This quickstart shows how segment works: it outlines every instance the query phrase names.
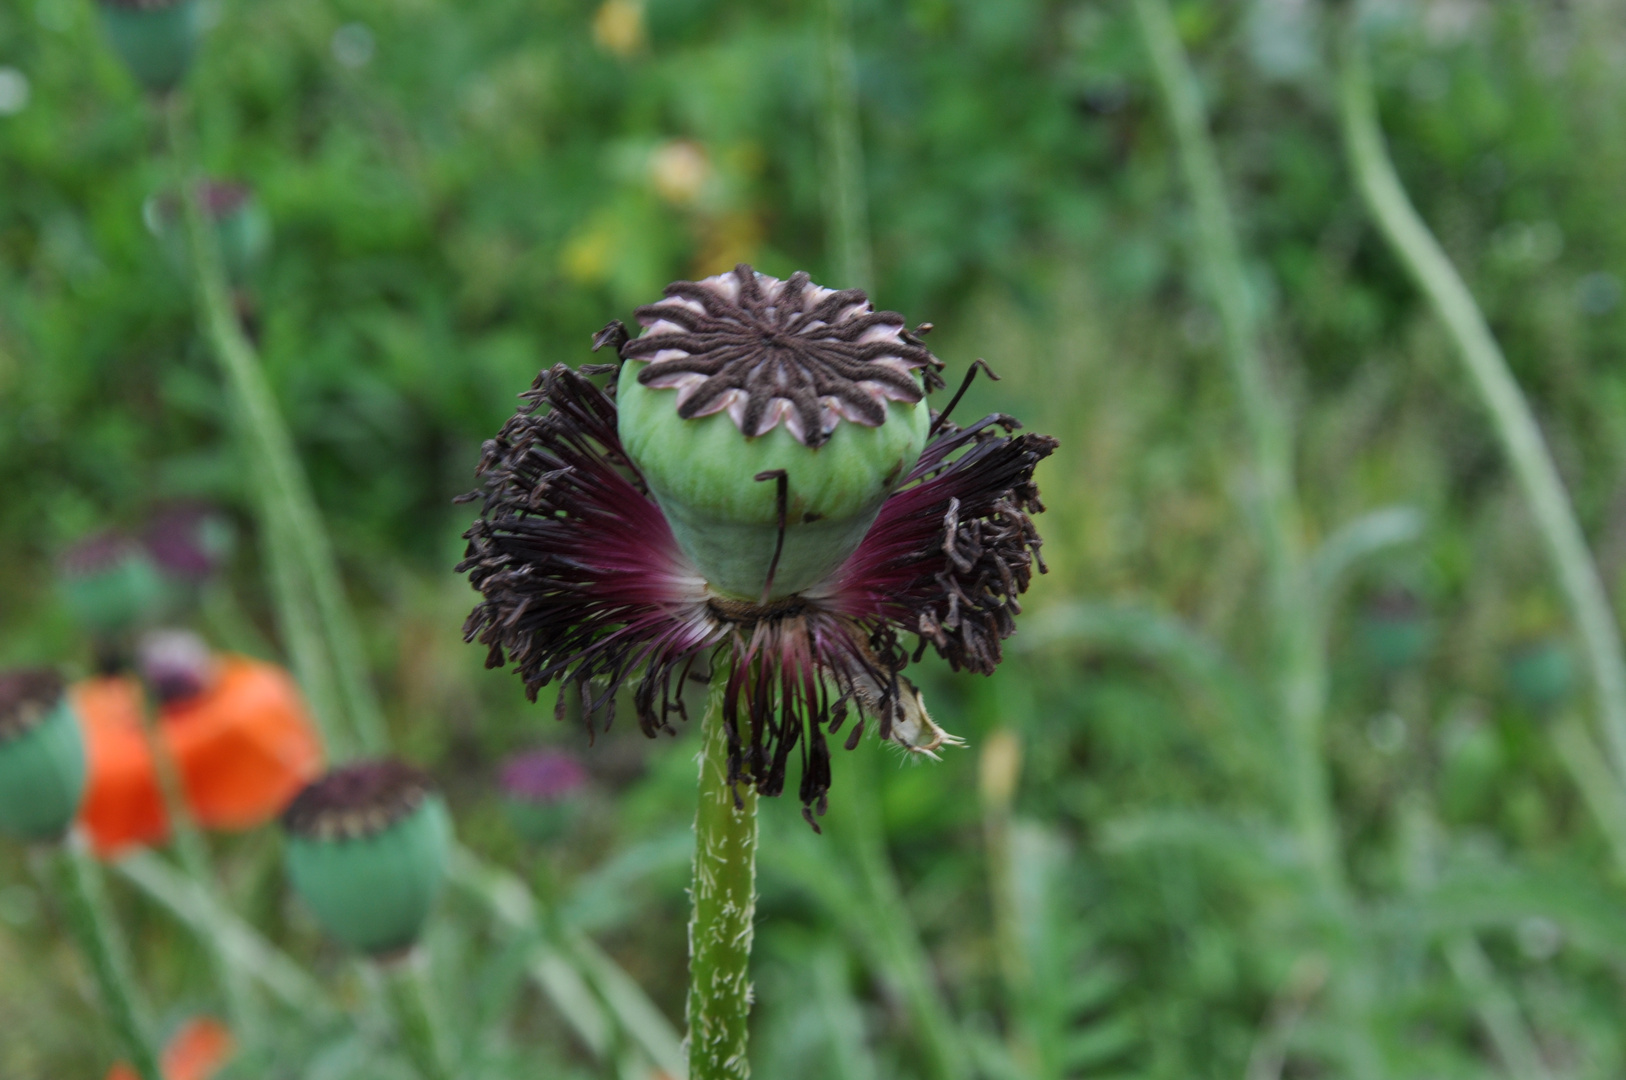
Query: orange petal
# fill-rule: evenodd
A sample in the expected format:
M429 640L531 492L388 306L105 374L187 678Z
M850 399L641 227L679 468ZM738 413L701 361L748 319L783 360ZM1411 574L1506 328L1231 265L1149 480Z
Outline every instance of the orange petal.
M141 691L135 680L122 677L100 677L76 683L69 692L84 730L88 763L87 789L80 817L98 855L108 858L131 846L159 842L167 835L167 823L157 779L143 730Z
M165 1080L209 1080L231 1057L235 1050L235 1042L229 1030L219 1021L208 1018L198 1018L187 1022L176 1033L164 1050L161 1064Z
M291 676L276 666L236 656L224 658L217 683L201 695L164 708L162 726L181 772L191 808L201 826L220 829L247 829L273 819L321 769L322 751L307 711Z

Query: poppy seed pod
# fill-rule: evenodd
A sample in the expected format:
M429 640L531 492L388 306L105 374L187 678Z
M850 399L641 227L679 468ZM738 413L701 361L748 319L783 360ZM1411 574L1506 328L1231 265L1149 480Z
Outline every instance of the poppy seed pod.
M503 765L499 779L507 813L516 830L527 840L536 843L545 843L558 837L567 829L579 806L578 797L589 781L587 772L574 755L558 750L537 750L510 758Z
M66 699L62 681L53 671L38 669L0 673L0 832L28 842L57 840L67 833L79 808L85 787L86 755L79 725Z
M1524 642L1510 649L1506 657L1504 671L1506 682L1516 699L1525 707L1536 713L1548 713L1565 703L1573 693L1575 681L1575 665L1572 653L1562 638L1551 636Z
M665 299L637 310L644 333L620 346L625 362L617 386L618 432L627 455L642 474L681 548L715 589L746 599L787 597L820 581L856 549L885 501L919 459L931 424L924 383L942 365L906 330L902 315L874 311L863 292L817 287L802 272L782 281L741 266L731 273L670 286ZM785 490L782 508L776 481L782 474Z
M1414 593L1404 588L1391 588L1379 592L1368 599L1359 616L1356 629L1358 642L1368 661L1382 672L1393 673L1409 667L1425 658L1434 636L1434 630L1424 606Z
M156 565L143 547L134 540L117 532L105 532L84 540L67 549L58 560L59 591L65 604L82 625L95 634L110 637L124 634L158 617L167 607L172 597Z
M232 283L241 284L264 259L271 247L272 237L271 219L252 188L247 184L228 180L207 179L196 182L195 192L206 220L212 225L222 265ZM178 192L172 191L148 199L142 214L149 231L159 239L173 264L184 271L190 259Z
M721 682L721 714L728 734L729 782L781 794L793 754L800 762L804 818L824 813L831 776L828 738L857 713L844 742L852 749L870 723L882 739L918 756L961 743L934 723L903 669L931 646L955 669L992 674L1034 572L1044 572L1033 516L1043 510L1033 470L1057 445L1049 436L1021 433L1016 418L993 413L963 428L949 419L959 393L939 412L927 408L925 394L942 386L937 361L894 313L874 312L862 291L821 289L800 272L781 282L740 265L731 275L670 285L664 300L637 310L646 331L635 339L614 322L595 338L595 348L615 346L623 363L542 371L520 410L483 449L481 510L460 568L484 597L465 623L465 636L486 645L491 668L513 661L532 699L554 679L577 684L589 719L613 720L618 690L629 682L640 725L651 737L687 714L683 689L692 676ZM603 390L591 378L613 371L618 377Z
M451 821L445 805L424 773L393 759L360 762L334 771L307 787L289 807L282 820L287 839L285 855L288 874L294 888L327 932L342 944L369 955L384 956L406 950L416 942L443 882L451 839Z
M198 0L101 0L98 5L103 26L114 49L138 83L151 92L166 93L179 85L189 71L201 31L201 10Z

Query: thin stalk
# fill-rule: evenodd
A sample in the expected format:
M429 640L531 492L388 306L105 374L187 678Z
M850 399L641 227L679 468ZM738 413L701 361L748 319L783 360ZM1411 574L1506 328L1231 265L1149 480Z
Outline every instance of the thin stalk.
M195 888L207 895L212 905L223 910L227 907L219 895L215 874L206 843L191 814L177 766L162 735L150 699L144 698L142 712L144 733L154 768L175 848L183 870ZM261 1032L257 1004L246 977L231 961L220 938L214 935L204 935L199 938L208 956L226 1005L227 1018L237 1038L249 1043L256 1042Z
M381 712L369 678L359 632L341 585L331 544L262 366L236 315L220 253L198 195L183 97L175 93L164 104L169 147L180 190L190 262L201 321L223 375L235 418L254 472L257 512L272 569L273 593L281 626L334 757L383 750L385 739Z
M874 797L875 784L871 758L877 751L862 746L850 756L849 780L835 802L859 872L867 924L872 932L868 937L878 974L894 983L904 1002L930 1066L927 1074L940 1080L970 1080L970 1061L953 1022L953 1013L932 973L932 965L886 848L882 815Z
M1609 844L1618 868L1626 873L1626 799L1604 756L1600 752L1593 737L1578 717L1566 716L1555 725L1551 735L1554 746Z
M249 973L286 1006L316 1020L327 1020L339 1015L338 1008L314 978L235 914L219 904L218 898L204 891L155 852L143 848L120 858L112 868L200 936L215 939L234 965Z
M1352 17L1344 29L1340 78L1341 116L1348 157L1367 207L1384 236L1444 323L1490 418L1544 542L1557 580L1583 641L1601 723L1616 783L1626 780L1626 668L1618 624L1554 460L1532 412L1470 291L1412 204L1389 157L1376 109L1364 41L1357 21Z
M162 1080L158 1059L132 978L122 938L106 904L100 869L82 836L76 830L59 848L59 881L70 929L91 967L106 1012L140 1080Z
M1552 1080L1553 1074L1546 1066L1534 1037L1526 1023L1515 998L1499 981L1494 968L1474 935L1464 934L1452 937L1445 945L1445 955L1454 975L1471 997L1482 1027L1513 1080Z
M720 670L715 672L702 725L695 855L692 891L693 912L689 927L690 983L687 1000L689 1080L749 1080L750 1068L747 1052L748 1020L752 994L748 965L754 932L757 796L753 788L729 783L729 745L722 707L726 678Z
M825 0L824 54L827 89L823 132L825 165L829 179L825 186L831 268L840 287L873 290L875 283L864 178L864 158L859 126L857 63L852 42L850 0Z
M844 813L873 926L872 943L881 975L897 983L937 1080L965 1080L970 1066L949 1019L951 1011L931 974L931 965L886 848L881 817L872 804L865 755L853 754L849 788L838 803L851 809ZM841 287L857 287L873 293L875 282L860 127L856 55L852 42L850 0L825 0L824 46L826 94L823 155L827 172L827 240L835 282Z
M1198 261L1207 290L1221 320L1224 348L1252 445L1253 507L1264 550L1279 708L1291 762L1289 796L1305 858L1328 900L1341 907L1346 893L1321 744L1326 675L1319 630L1322 618L1314 602L1293 483L1293 455L1289 417L1269 377L1260 345L1259 314L1246 286L1247 273L1196 79L1165 0L1135 0L1134 6L1175 135L1178 157L1195 213Z
M455 1073L446 1043L443 1027L429 979L428 955L420 948L415 948L404 957L378 965L388 989L390 1001L404 1048L423 1080L453 1080Z

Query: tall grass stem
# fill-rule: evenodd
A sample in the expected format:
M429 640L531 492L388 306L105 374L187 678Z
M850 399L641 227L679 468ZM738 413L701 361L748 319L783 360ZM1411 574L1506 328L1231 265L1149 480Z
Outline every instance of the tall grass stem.
M1617 784L1626 779L1626 667L1616 618L1555 463L1534 416L1469 289L1409 199L1387 151L1377 111L1362 28L1353 14L1343 29L1339 85L1340 112L1348 157L1366 205L1382 234L1443 321L1491 420L1540 532L1567 605L1579 631L1592 678L1599 717Z
M1293 483L1293 453L1288 412L1271 382L1260 343L1260 320L1256 303L1247 286L1247 271L1197 81L1165 0L1135 0L1134 7L1175 137L1177 156L1194 209L1197 259L1209 297L1219 315L1224 349L1251 442L1253 475L1253 508L1264 551L1279 709L1291 758L1288 792L1305 858L1329 899L1340 902L1344 892L1341 860L1321 744L1326 675L1320 628L1324 616L1315 603Z
M273 595L280 623L312 707L322 722L330 753L337 758L383 751L386 739L381 709L368 674L360 634L342 587L330 541L262 365L239 320L213 230L200 200L183 95L174 94L164 103L167 133L181 200L192 276L204 329L223 374L232 408L254 475L258 517L272 572Z
M406 956L380 964L401 1039L408 1056L423 1080L454 1080L456 1074L446 1042L444 1027L430 980L429 958L423 947L415 947Z
M140 1080L162 1080L157 1053L130 973L124 943L106 901L100 869L82 833L75 831L59 846L59 886L71 932L89 964L98 989L102 1006Z
M689 1080L748 1080L750 1073L747 1040L752 993L749 966L754 931L756 854L758 837L757 794L750 786L729 781L729 740L722 707L727 678L715 669L702 724L691 921L689 926L690 980L687 1000Z
M172 839L183 870L194 886L208 896L212 906L225 911L227 906L219 893L216 876L207 844L190 812L179 770L160 729L153 701L144 694L142 712L144 735L153 764ZM232 962L220 937L208 933L199 938L207 954L226 1007L227 1018L237 1039L249 1043L257 1042L262 1033L257 1000L245 974Z

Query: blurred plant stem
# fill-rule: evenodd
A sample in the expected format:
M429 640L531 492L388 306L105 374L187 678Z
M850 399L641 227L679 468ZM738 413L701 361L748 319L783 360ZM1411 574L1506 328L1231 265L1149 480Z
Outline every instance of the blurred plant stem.
M1325 614L1317 599L1294 488L1292 437L1287 409L1270 379L1261 347L1260 312L1247 284L1248 274L1196 78L1165 0L1134 0L1134 9L1170 119L1180 166L1193 204L1198 265L1222 326L1223 345L1252 445L1253 509L1263 545L1277 703L1287 758L1288 795L1302 858L1345 952L1343 972L1335 970L1328 995L1339 1025L1339 1051L1351 1073L1362 1080L1381 1076L1384 1068L1376 1045L1363 944L1353 938L1354 903L1347 886L1324 758L1322 725L1326 693L1324 634Z
M230 910L220 894L215 872L206 842L192 817L179 771L160 728L156 704L145 691L142 696L142 715L143 731L152 761L171 836L183 871L195 887L205 893L215 908ZM220 938L212 934L201 934L199 938L208 957L224 1001L227 1019L235 1037L247 1044L257 1043L263 1033L259 1007L245 973L232 963Z
M200 935L215 940L233 963L258 980L268 991L291 1008L315 1019L337 1015L337 1006L307 972L221 904L215 895L201 888L185 874L176 871L157 853L142 848L119 859L113 866L123 876Z
M1607 592L1593 561L1561 477L1532 412L1470 291L1408 198L1387 152L1374 97L1362 29L1354 8L1343 27L1339 95L1347 153L1367 207L1380 230L1445 325L1486 408L1542 536L1565 600L1580 632L1593 680L1600 719L1617 785L1626 780L1626 670L1618 627Z
M201 200L184 95L172 93L163 104L169 148L181 200L191 272L202 324L226 383L232 412L254 479L252 487L281 630L303 688L322 727L330 755L336 760L383 751L386 741L382 713L371 684L356 622L344 595L332 547L292 441L258 357L239 320L213 228Z
M1195 213L1198 266L1223 328L1223 344L1252 444L1253 510L1263 544L1276 676L1277 703L1289 756L1289 796L1303 855L1326 900L1340 908L1346 905L1346 889L1321 746L1326 677L1320 630L1322 615L1315 603L1293 484L1293 454L1288 413L1270 382L1260 344L1259 312L1246 284L1248 277L1196 80L1165 0L1135 0L1134 6L1174 132L1178 157Z
M1449 934L1442 946L1448 966L1468 997L1492 1047L1512 1080L1554 1080L1541 1055L1539 1046L1514 997L1499 980L1493 966L1474 934L1463 932ZM1400 800L1398 833L1404 850L1401 860L1410 890L1425 893L1434 887L1443 844L1440 826L1431 807L1421 792L1413 792Z
M836 288L859 288L872 292L875 285L864 176L863 149L859 128L857 66L852 42L850 0L825 0L824 56L827 94L824 112L824 159L828 182L824 185L829 255Z
M849 754L847 790L838 801L865 897L865 907L870 913L872 963L901 993L937 1080L962 1080L969 1076L969 1061L953 1030L951 1011L932 974L931 964L886 848L883 819L874 802L868 754ZM850 0L825 0L824 52L826 81L822 156L826 172L826 236L835 287L860 288L873 294L875 286L860 128L856 55L852 43Z
M729 780L729 739L722 708L727 677L714 668L702 729L692 897L693 909L689 927L690 979L687 1001L689 1080L746 1080L751 1075L747 1051L748 1022L752 995L749 968L755 916L755 869L758 831L756 791L747 784Z
M380 972L386 985L399 1033L407 1053L423 1080L452 1080L456 1074L452 1059L447 1050L443 1027L431 984L427 951L417 946L404 956L378 964Z
M1607 839L1619 870L1626 874L1626 793L1608 766L1607 760L1578 716L1567 715L1556 723L1552 732L1553 743L1588 807Z
M76 830L58 846L58 884L70 930L89 964L98 989L102 1005L140 1080L162 1080L157 1053L130 974L125 945L106 902L100 866L91 853L84 835Z
M320 725L330 761L339 762L358 755L378 755L388 751L388 734L369 675L356 622L341 584L332 546L291 438L255 350L238 319L213 231L199 198L191 135L182 94L171 94L163 106L169 149L182 203L188 249L200 319L225 380L231 411L251 472L251 488L279 626L298 681ZM627 1029L635 1036L663 1017L609 958L598 954L598 984L613 982L620 995L614 1001L634 1014ZM455 862L454 876L487 902L488 912L503 915L481 883L493 873L473 854L464 850ZM639 1040L666 1071L676 1074L676 1054L662 1054L664 1029ZM586 969L593 957L574 953L561 954L563 962ZM515 882L526 902L535 909L529 892Z
M465 848L452 850L451 881L507 925L533 954L527 966L534 981L589 1050L603 1061L613 1052L616 1037L613 1027L618 1026L656 1066L677 1080L684 1075L683 1051L677 1033L638 985L585 935L562 925L539 907L538 901L518 877L505 870L484 863Z

